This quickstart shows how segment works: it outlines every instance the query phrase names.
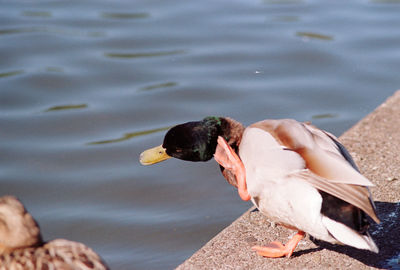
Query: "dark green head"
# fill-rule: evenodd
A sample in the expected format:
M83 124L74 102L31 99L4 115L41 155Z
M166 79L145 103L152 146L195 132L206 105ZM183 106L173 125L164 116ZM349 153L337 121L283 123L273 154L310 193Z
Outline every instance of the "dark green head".
M189 122L175 126L168 131L161 146L144 151L141 155L140 160L142 164L147 165L153 164L164 160L171 157L189 161L207 161L212 158L216 150L218 136L222 136L232 147L233 149L237 150L244 128L242 124L230 118L224 117L207 117L200 121Z
M215 117L208 117L200 121L189 122L178 125L170 129L165 136L162 147L165 148L168 155L179 159L193 161L207 161L212 158L216 148L218 135L222 135L221 125L222 125L223 118Z

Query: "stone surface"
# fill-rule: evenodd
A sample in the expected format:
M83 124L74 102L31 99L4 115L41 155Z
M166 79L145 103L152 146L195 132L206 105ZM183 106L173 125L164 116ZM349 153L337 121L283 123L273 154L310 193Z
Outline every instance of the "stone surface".
M341 141L351 153L361 172L376 185L371 190L374 198L381 223L372 225L370 229L371 234L380 250L379 254L344 246L334 245L308 238L301 241L291 258L283 258L273 259L260 257L250 248L254 245L260 245L277 240L284 243L295 233L278 225L271 224L262 214L253 208L246 212L178 267L179 270L188 269L386 269L390 268L400 269L400 148L400 91L397 91L394 95L340 137Z

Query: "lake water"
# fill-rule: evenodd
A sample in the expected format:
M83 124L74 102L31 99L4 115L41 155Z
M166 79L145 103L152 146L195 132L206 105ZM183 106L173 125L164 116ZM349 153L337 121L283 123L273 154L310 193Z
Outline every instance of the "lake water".
M215 162L195 163L172 160L149 167L141 166L138 161L140 151L161 144L166 127L212 115L230 116L246 124L267 118L292 118L313 123L338 135L345 131L381 103L400 86L400 0L315 1L299 0L220 0L190 1L186 0L86 1L25 1L1 1L0 18L0 193L17 195L40 223L44 239L63 238L84 242L99 253L113 269L171 269L179 264L250 207L249 203L242 202L233 188L226 183Z

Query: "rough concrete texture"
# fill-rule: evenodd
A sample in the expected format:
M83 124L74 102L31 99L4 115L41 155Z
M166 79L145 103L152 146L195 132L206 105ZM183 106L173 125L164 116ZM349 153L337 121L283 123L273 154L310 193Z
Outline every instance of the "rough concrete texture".
M385 102L340 137L340 141L346 146L363 174L373 182L376 186L371 189L374 198L381 223L372 225L369 230L380 250L378 254L345 246L333 245L307 237L301 241L291 258L282 258L272 259L259 256L250 248L254 245L261 245L277 240L284 243L295 233L281 226L272 224L259 212L253 208L246 212L229 226L211 240L191 257L176 269L182 270L187 269L377 269L400 269L400 135L400 89Z

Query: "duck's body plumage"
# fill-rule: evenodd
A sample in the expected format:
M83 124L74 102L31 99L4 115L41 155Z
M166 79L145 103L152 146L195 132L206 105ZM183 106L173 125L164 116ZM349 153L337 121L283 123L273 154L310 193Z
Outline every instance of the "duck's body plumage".
M141 164L148 165L172 157L194 161L208 161L213 153L215 159L221 166L222 173L229 183L238 188L239 196L244 200L251 200L262 213L275 222L299 231L294 238L285 245L275 242L265 247L253 247L260 255L271 257L290 256L305 232L319 239L332 243L344 244L358 248L378 252L377 247L367 231L369 225L365 215L369 215L375 222L379 222L369 189L373 184L359 172L351 156L335 136L308 123L301 123L291 119L266 120L255 123L246 128L231 118L208 117L202 121L185 123L172 128L165 136L163 145L143 152L141 156ZM207 153L201 155L202 149Z
M24 269L28 270L41 269L59 269L72 270L76 269L85 270L103 270L107 269L104 263L98 255L92 250L83 244L63 239L56 239L38 247L29 247L17 249L7 253L0 255L0 270L17 270Z
M245 129L239 149L239 155L245 167L247 188L253 202L261 212L276 222L306 232L319 239L333 243L341 243L376 252L379 250L365 230L362 209L378 221L369 193L368 188L372 183L361 175L356 169L352 167L353 161L348 161L351 156L344 157L334 136L324 132L310 125L287 119L283 120L265 120L252 125ZM312 167L308 152L313 152L314 157L320 161L333 161L328 165L333 167L327 169L322 165ZM340 192L339 200L331 201L331 206L324 205L327 210L322 211L323 203ZM343 224L348 223L349 217L354 224L350 227Z
M53 240L46 243L42 241L40 230L38 225L31 215L28 213L22 203L16 198L12 196L4 196L0 198L0 270L15 270L54 269L73 270L77 269L84 270L104 270L108 269L107 265L101 259L93 250L81 243L62 239Z

